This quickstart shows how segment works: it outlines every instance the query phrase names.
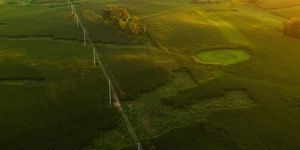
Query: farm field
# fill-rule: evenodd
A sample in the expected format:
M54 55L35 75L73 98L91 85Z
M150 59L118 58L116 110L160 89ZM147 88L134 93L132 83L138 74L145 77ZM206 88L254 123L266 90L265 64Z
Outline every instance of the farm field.
M233 1L233 3L199 4L183 0L105 0L71 1L73 5L69 7L65 0L1 0L0 6L0 150L137 150L136 138L144 150L277 150L287 149L295 150L300 148L300 76L300 40L283 34L283 21L290 17L298 17L298 9L300 1L260 0L255 5L240 1ZM132 16L137 16L140 22L147 27L146 33L137 35L106 23L102 14L107 4L113 4L127 9ZM77 26L76 20L77 13L82 25ZM71 14L72 6L76 9L76 14ZM87 47L83 44L87 38Z
M274 13L279 15L283 17L290 18L300 17L300 6L298 6L294 7L287 8L272 10L273 13L274 11Z
M264 9L268 10L276 15L281 16L279 17L289 18L300 17L300 1L296 0L280 0L276 1L268 0L258 0L256 3L256 5Z
M257 0L257 4L261 7L267 9L276 9L280 8L291 7L300 5L300 1L298 0L275 0L277 1L271 0Z
M115 128L118 121L116 112L109 107L107 89L104 85L107 84L100 72L92 69L90 54L82 50L82 45L77 43L73 43L42 40L37 41L35 40L2 40L0 45L1 57L1 72L0 76L1 96L1 107L0 111L1 121L0 129L1 149L75 149L90 142L93 138L97 137L98 132ZM109 119L106 115L110 115Z
M92 52L84 48L81 37L82 33L77 31L76 27L66 8L58 9L54 9L43 6L20 6L12 5L0 9L1 17L0 66L1 70L0 77L1 96L0 101L0 116L1 120L0 129L0 149L29 149L34 150L49 149L74 150L89 144L94 139L98 138L99 134L103 132L109 133L114 128L116 133L123 128L119 127L120 122L119 115L113 108L109 106L108 91L108 87L101 70L93 68ZM48 17L51 13L52 17L41 19L44 16ZM20 11L20 13L10 13L13 12Z

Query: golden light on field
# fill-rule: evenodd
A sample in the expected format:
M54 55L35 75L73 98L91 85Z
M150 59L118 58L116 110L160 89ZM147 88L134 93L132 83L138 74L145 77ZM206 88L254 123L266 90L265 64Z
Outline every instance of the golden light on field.
M204 149L241 150L259 150L274 149L300 150L300 22L300 0L0 0L0 150L132 150L200 150Z

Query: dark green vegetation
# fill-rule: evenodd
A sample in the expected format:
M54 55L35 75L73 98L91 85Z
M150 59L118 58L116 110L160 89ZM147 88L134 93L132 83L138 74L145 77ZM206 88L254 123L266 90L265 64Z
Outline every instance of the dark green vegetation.
M37 5L9 5L6 7L1 8L0 15L1 15L0 22L2 23L0 26L1 39L6 38L46 38L63 39L82 40L82 32L75 30L76 26L71 18L71 14L69 13L69 9L64 7L52 8L48 8L51 6Z
M185 90L179 91L179 94L175 95L176 96L165 97L161 99L161 103L165 105L169 105L174 107L177 108L187 108L187 107L198 103L198 101L205 100L212 98L219 97L224 97L225 94L224 89L221 88L217 83L213 82L209 82L198 87L192 88Z
M0 85L1 89L0 93L1 97L0 102L0 116L1 120L0 129L0 149L30 149L34 150L47 149L77 149L88 143L96 137L98 132L115 128L119 122L117 111L108 107L108 89L103 85L107 84L102 76L100 71L91 69L90 53L82 50L83 46L76 43L58 42L41 40L37 41L23 40L17 40L9 41L5 40L0 42L0 50L1 62Z
M45 6L36 5L24 6L9 5L0 9L1 30L0 53L0 131L0 150L16 150L20 149L33 150L53 149L70 150L78 149L83 147L99 136L99 133L117 128L120 124L119 113L109 106L107 84L100 70L92 68L92 56L91 52L85 49L82 43L69 41L72 40L81 40L81 33L76 30L76 25L70 17L69 12L67 8L49 8Z
M186 149L193 150L205 149L214 150L218 150L222 147L222 150L238 150L242 147L238 145L235 140L230 137L229 133L222 131L222 128L218 128L208 124L200 122L201 123L196 123L190 126L173 129L157 138L151 139L149 143L144 143L144 149L153 149L176 150L182 150ZM131 148L125 148L123 150L128 150Z
M160 85L167 81L170 76L171 72L167 70L167 68L158 64L152 62L151 58L148 58L149 52L148 48L138 48L115 46L117 47L104 47L102 51L105 55L104 59L113 77L116 79L117 85L121 91L119 93L123 100L133 100L142 92L148 91L155 88Z
M194 5L184 0L92 0L90 1L74 1L79 14L90 35L103 59L104 63L112 78L124 108L145 150L177 150L226 149L267 150L300 149L300 94L300 68L300 40L284 35L282 22L286 19L270 10L266 11L246 2L237 2L233 4L201 4ZM3 2L0 8L0 85L1 89L0 94L0 150L36 149L41 150L48 149L121 150L136 149L118 112L108 105L107 85L100 70L92 68L92 56L89 46L86 50L82 44L82 32L76 29L76 23L64 1L45 0ZM141 22L147 25L147 35L135 35L120 29L106 25L101 15L105 5L110 3L129 9L129 13L139 17ZM237 49L245 51L251 56L249 60L230 65L201 64L194 59L197 54L209 50ZM265 1L261 0L258 6L276 7ZM292 3L285 7L294 6L298 4Z

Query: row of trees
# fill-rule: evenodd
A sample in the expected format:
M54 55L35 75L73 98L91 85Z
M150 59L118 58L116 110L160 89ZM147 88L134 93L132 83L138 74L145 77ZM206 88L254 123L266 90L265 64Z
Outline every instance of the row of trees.
M146 33L146 27L140 23L138 18L135 16L130 16L127 9L126 8L122 8L115 5L107 5L104 11L103 12L103 18L107 23L111 24L116 25L122 29L126 29L132 33L137 34L142 34Z
M300 18L294 18L286 20L283 22L284 26L284 32L286 35L290 35L291 36L300 38Z

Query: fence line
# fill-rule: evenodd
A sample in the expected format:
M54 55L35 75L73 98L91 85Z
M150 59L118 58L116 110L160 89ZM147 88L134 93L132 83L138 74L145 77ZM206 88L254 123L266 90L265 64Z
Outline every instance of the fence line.
M84 45L87 49L87 42L90 44L93 50L94 67L96 67L97 62L98 63L103 74L104 74L106 81L107 79L109 90L109 104L112 105L112 100L114 100L114 102L113 102L120 112L123 119L129 132L132 139L136 145L138 150L143 150L142 146L126 114L126 113L122 107L120 100L118 96L115 88L113 84L109 74L105 68L104 64L102 63L101 54L98 53L96 47L95 47L93 42L89 36L88 35L87 29L84 27L76 10L74 7L73 3L69 0L66 0L69 8L71 5L71 14L75 16L77 28L81 28L83 32L83 39Z

